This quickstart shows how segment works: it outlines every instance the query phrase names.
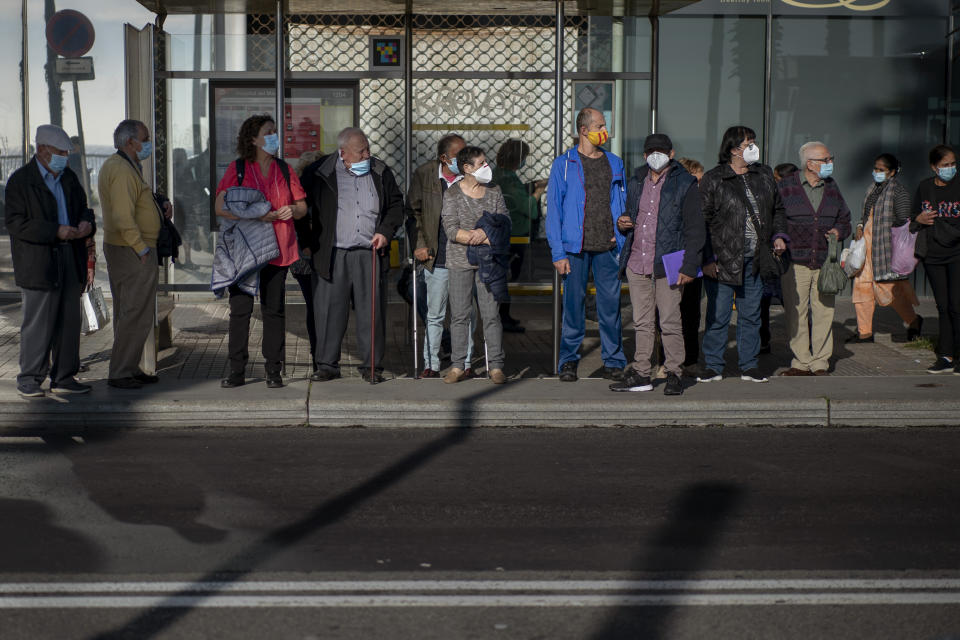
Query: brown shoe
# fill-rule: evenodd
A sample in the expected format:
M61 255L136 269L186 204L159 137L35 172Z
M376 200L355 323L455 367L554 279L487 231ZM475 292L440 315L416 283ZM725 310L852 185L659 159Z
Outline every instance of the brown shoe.
M459 382L465 379L465 374L464 370L456 367L452 367L443 378L444 383L451 384Z
M812 375L817 376L829 376L829 370L827 369L821 369L813 371Z
M492 369L489 375L491 382L495 384L504 384L507 379L502 369Z
M814 374L808 370L804 370L796 368L791 368L780 373L779 376L800 377L813 376Z

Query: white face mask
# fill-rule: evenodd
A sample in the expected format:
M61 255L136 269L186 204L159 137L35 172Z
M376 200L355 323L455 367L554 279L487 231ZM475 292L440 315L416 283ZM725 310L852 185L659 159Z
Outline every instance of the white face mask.
M659 151L650 153L646 158L646 161L648 165L653 171L658 172L668 165L670 161L669 155Z
M492 179L492 170L489 165L485 163L471 175L476 179L479 184L485 184L489 183Z
M751 164L759 162L760 158L760 152L759 147L755 144L750 144L747 148L743 150L743 158L746 163Z

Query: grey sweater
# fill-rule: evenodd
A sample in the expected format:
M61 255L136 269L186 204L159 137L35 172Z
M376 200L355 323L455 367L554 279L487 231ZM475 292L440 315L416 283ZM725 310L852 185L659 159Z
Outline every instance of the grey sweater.
M441 222L448 239L446 253L446 268L465 270L469 269L476 270L476 266L470 264L467 258L467 246L454 241L458 230L473 230L485 211L495 214L509 215L501 190L496 186L486 186L482 198L475 199L465 195L461 189L462 182L458 182L448 188L444 194L441 215Z

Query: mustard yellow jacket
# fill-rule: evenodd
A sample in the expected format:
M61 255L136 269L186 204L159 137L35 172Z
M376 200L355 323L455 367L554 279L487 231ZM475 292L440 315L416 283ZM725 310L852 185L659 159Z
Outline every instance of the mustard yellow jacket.
M132 247L138 254L148 247L155 250L161 224L161 215L153 197L152 191L141 175L131 163L118 152L105 161L102 166L98 180L98 189L102 207L103 223L103 241L108 244Z

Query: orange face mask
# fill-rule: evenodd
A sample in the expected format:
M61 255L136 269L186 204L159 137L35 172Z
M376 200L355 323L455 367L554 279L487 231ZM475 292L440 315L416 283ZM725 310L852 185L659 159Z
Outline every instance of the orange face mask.
M608 132L604 129L598 131L591 131L587 133L587 138L592 144L596 146L600 146L606 143L609 139Z

